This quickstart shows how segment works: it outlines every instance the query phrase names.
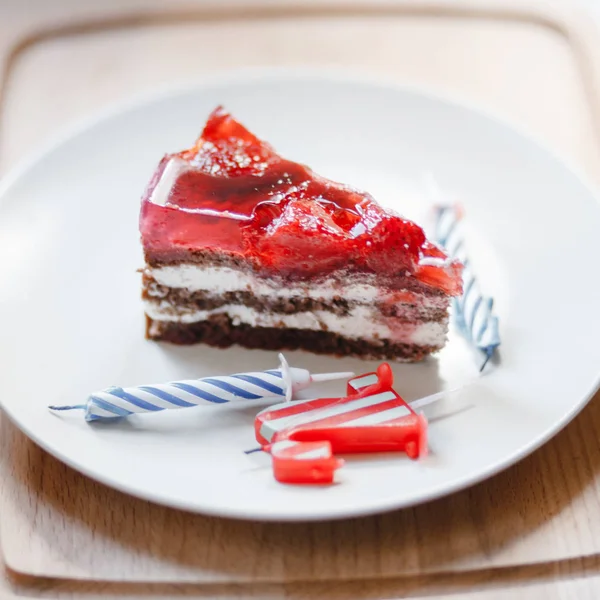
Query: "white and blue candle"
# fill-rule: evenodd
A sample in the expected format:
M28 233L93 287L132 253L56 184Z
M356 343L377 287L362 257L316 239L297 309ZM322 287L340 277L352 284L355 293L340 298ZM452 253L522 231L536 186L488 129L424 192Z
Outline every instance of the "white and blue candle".
M453 319L458 329L467 340L483 353L484 361L480 370L484 369L486 365L500 344L499 325L498 319L493 312L494 301L492 297L483 295L474 273L466 250L462 227L462 211L457 205L442 205L435 208L436 217L435 232L435 237L437 241L446 251L450 257L458 259L464 265L463 276L463 295L453 299Z
M269 398L291 400L295 393L310 386L312 383L352 377L354 373L328 373L311 375L308 370L289 367L284 357L280 355L280 368L258 372L240 373L227 376L219 376L132 387L110 387L90 395L85 404L49 407L52 411L85 410L85 421L112 421L136 414L156 412L171 409L188 408L203 405L217 405L232 402L244 402Z

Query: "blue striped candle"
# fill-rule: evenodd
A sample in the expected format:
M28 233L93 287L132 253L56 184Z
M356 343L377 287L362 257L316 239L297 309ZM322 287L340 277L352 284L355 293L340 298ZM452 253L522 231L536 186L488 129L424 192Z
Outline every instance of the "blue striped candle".
M436 218L435 237L438 242L452 258L456 258L461 261L464 266L463 275L463 296L453 299L453 317L458 329L464 337L483 353L485 358L480 370L482 371L500 344L498 318L493 313L493 298L483 295L473 272L465 247L461 224L461 211L456 205L436 206Z
M85 421L108 421L141 413L157 412L169 409L187 408L202 405L214 405L237 401L260 400L270 398L291 400L294 393L309 386L313 383L318 382L352 377L353 373L331 373L311 375L308 370L289 367L284 357L280 355L281 363L279 369L189 380L176 381L167 383L123 388L114 386L90 395L84 405L50 406L50 410L59 411L80 409L85 411Z

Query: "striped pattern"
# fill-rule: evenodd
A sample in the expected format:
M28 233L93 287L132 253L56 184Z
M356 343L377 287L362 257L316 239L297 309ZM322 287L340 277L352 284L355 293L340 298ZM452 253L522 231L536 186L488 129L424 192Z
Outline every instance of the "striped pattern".
M376 373L370 373L363 375L359 376L352 379L348 382L348 388L354 392L357 393L364 388L375 384L379 381Z
M236 401L254 400L283 397L289 403L295 393L317 382L351 378L353 373L347 372L311 374L308 370L290 367L283 354L279 354L280 367L262 372L242 373L227 376L178 381L162 384L124 388L112 387L90 395L86 403L81 405L49 406L50 411L84 410L86 421L108 421L129 416L137 413L154 412L170 409L186 408L201 405L221 404Z
M285 397L285 386L283 382L281 370L271 370L263 372L247 373L221 377L210 377L201 379L178 381L165 384L149 385L128 388L112 387L90 395L85 406L87 421L105 420L126 417L133 414L155 412L170 409L186 408L202 405L211 405L243 400L256 400L266 398ZM77 407L50 407L54 409L68 409Z
M269 448L272 459L273 475L278 482L289 484L329 484L333 482L334 472L345 462L333 456L331 444L327 441L302 442L286 440L273 443Z
M331 458L332 455L330 442L301 442L288 440L273 443L268 450L273 458L306 460L310 460Z
M436 225L435 236L439 244L444 247L449 256L456 258L464 264L463 279L463 296L453 299L453 316L458 328L465 338L486 355L481 371L500 343L498 319L493 313L493 299L482 294L471 266L465 247L461 227L459 211L455 206L441 206L436 209Z
M292 405L283 403L266 409L257 415L255 424L258 441L263 444L267 444L274 440L277 435L292 428L309 424L314 427L355 427L393 423L415 413L405 401L391 388L386 389L382 386L375 393L365 397L350 396L346 398L328 398L296 402ZM349 387L359 389L378 382L377 377L374 373L349 381Z

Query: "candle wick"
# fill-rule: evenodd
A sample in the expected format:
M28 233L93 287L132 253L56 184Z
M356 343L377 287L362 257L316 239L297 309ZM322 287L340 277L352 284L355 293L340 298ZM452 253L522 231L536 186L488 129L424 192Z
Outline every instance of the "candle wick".
M74 410L86 410L86 405L74 405L58 406L52 405L48 407L51 410L59 411Z
M480 373L482 372L493 355L494 349L489 348L485 351L486 355L486 356L484 361L479 371Z

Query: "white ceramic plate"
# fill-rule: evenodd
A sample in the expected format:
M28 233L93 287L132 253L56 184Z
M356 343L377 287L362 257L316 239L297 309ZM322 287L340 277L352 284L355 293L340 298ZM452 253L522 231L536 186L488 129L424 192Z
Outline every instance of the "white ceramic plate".
M305 520L362 515L414 504L452 492L489 476L525 456L559 430L581 409L597 386L600 367L600 286L598 277L600 210L591 192L556 158L506 125L461 106L412 91L320 75L272 73L239 77L156 98L101 118L48 151L5 181L0 203L0 362L2 366L1 403L12 420L37 443L76 469L120 490L161 503L216 515L265 520ZM420 219L425 214L424 177L432 173L442 187L457 193L469 216L471 254L486 289L496 297L502 332L501 364L478 378L476 358L461 339L453 335L443 353L423 364L394 367L398 391L410 400L442 389L464 386L451 400L472 408L430 423L431 456L415 463L400 455L353 457L338 474L338 484L329 487L287 486L274 482L268 455L244 455L243 450L254 447L253 420L261 406L255 404L174 411L136 418L119 425L87 425L81 413L50 414L46 405L81 403L90 392L113 384L122 386L276 367L276 354L238 349L180 348L145 341L138 269L142 264L137 228L139 198L161 155L191 145L210 110L220 102L288 157L309 163L320 173L368 189L385 204ZM297 352L286 355L291 364L315 370L372 370L376 363L328 358ZM330 384L327 393L343 392L343 384Z

